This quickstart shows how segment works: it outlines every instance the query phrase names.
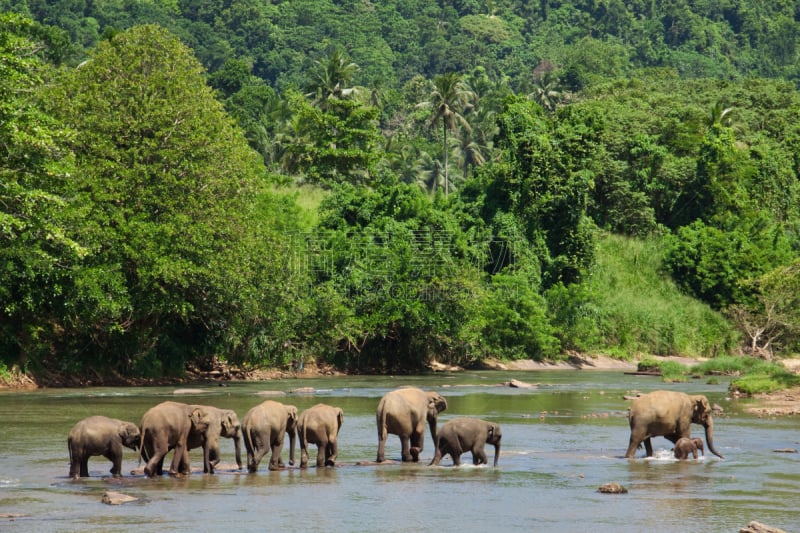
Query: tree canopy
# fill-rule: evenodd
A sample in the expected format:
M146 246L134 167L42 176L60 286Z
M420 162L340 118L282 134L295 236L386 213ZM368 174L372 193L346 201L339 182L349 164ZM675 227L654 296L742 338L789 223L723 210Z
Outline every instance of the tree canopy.
M710 355L737 350L764 357L796 350L800 339L790 299L800 241L800 137L794 9L786 3L687 6L685 2L331 2L38 2L0 1L0 163L0 343L2 363L47 372L160 376L221 358L247 365L279 365L307 357L359 371L415 371L435 361L466 365L488 358L558 358L570 351Z

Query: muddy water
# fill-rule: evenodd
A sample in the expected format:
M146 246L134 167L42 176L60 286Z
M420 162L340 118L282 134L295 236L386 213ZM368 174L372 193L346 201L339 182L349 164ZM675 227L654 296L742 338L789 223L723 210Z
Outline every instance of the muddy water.
M619 372L548 371L520 373L484 372L414 377L330 377L200 387L199 394L175 396L175 387L62 389L0 394L0 531L212 531L230 529L241 531L566 531L677 531L734 532L753 519L794 532L800 531L800 454L775 453L775 449L800 448L800 418L759 419L744 412L747 401L727 398L727 383L663 384L655 378L626 376ZM68 480L67 432L77 420L96 413L137 422L149 407L168 399L235 409L241 418L249 408L264 400L263 391L287 392L276 400L294 404L301 410L321 401L345 409L338 467L320 469L242 472L235 470L232 442L223 440L221 467L216 475L197 473L184 478L149 479L129 473L137 467L135 452L126 451L122 479L109 478L110 462L98 457L90 460L90 480ZM453 468L448 457L440 467L426 467L434 451L428 434L420 464L360 465L374 460L377 449L375 409L383 393L405 383L434 389L446 396L450 405L439 421L466 414L500 422L504 431L500 467L473 466L467 453L463 467ZM725 460L714 457L678 462L670 458L623 460L629 434L624 395L635 389L645 392L659 387L704 394L725 409L715 423L715 441ZM114 507L99 502L106 490L115 490L140 498L137 502ZM609 495L596 492L599 485L614 481L628 487L628 495ZM534 389L513 389L496 385L512 378L540 385ZM386 458L400 460L399 440L390 435ZM660 437L652 442L664 456L671 443ZM201 467L202 455L198 449L191 453L193 468ZM314 394L291 393L300 387L314 387ZM486 449L491 463L494 449ZM692 426L699 437L702 427Z

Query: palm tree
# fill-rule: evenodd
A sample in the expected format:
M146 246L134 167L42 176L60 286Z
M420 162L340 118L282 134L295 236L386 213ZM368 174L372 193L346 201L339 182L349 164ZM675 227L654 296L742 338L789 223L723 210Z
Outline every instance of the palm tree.
M344 52L338 49L333 49L325 59L313 61L315 66L312 72L312 79L307 88L307 97L314 98L314 102L322 108L326 107L326 103L330 98L343 99L354 94L359 89L349 86L360 69L358 65L350 61Z
M725 108L721 101L717 101L714 105L711 111L709 123L711 127L718 125L719 126L732 127L732 118L728 116L733 110L733 108Z
M474 94L463 80L460 74L454 73L446 73L435 76L433 80L433 88L429 100L418 105L431 110L430 124L434 125L441 121L443 136L442 145L445 194L447 196L449 192L447 134L448 130L457 133L459 125L468 131L470 126L464 118L462 114L471 108Z
M558 103L561 99L561 92L559 88L560 81L552 70L547 70L534 77L534 84L533 91L528 94L528 98L538 103L543 109L549 113L554 112Z
M468 177L469 172L472 168L482 166L491 155L493 147L493 139L498 130L495 120L495 113L479 107L477 113L468 114L470 127L464 130L459 138L450 138L451 153L459 160L462 171L462 177L465 182Z

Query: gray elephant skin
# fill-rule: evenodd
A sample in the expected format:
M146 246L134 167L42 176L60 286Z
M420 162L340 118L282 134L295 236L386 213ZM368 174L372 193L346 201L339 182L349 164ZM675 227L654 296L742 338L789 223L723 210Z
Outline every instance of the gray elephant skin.
M174 450L172 462L168 472L172 476L191 473L188 451L188 440L191 432L203 439L213 417L206 406L191 405L170 401L165 401L151 408L143 416L141 424L141 436L140 455L147 462L144 468L145 475L149 477L163 474L163 458L170 450Z
M385 446L388 434L394 434L398 436L401 442L403 462L417 462L423 449L425 429L425 422L429 424L434 444L436 443L436 426L439 413L447 409L447 400L436 392L426 391L413 387L404 387L386 393L379 402L376 414L377 428L379 441L376 462L383 462L385 458Z
M89 477L88 464L89 458L93 456L103 456L112 462L111 474L115 477L121 477L121 466L123 454L123 446L137 451L140 441L140 431L138 426L133 423L103 416L91 416L76 423L68 434L68 446L70 462L69 477L73 478L84 477Z
M436 449L434 457L430 465L438 465L444 456L450 455L455 466L460 466L460 456L467 451L471 452L474 465L488 464L487 456L484 448L487 443L494 445L495 449L493 466L497 467L500 453L502 434L499 424L479 419L467 417L460 417L446 422L438 432L436 440Z
M640 396L633 400L630 410L629 421L631 433L628 447L625 458L633 458L638 447L643 443L645 447L647 457L651 457L653 453L651 438L657 436L663 436L674 444L682 437L690 438L690 427L693 422L704 427L706 440L709 450L720 458L724 457L715 449L713 441L713 423L712 410L707 398L702 395L690 395L680 392L661 390Z
M235 448L235 460L238 468L242 469L241 452L241 424L235 412L229 409L222 409L211 406L199 405L191 406L205 409L209 415L209 424L204 436L201 432L190 431L187 441L188 450L203 448L204 473L213 474L216 466L220 461L219 438L223 437L233 439ZM188 468L188 464L181 467Z
M256 472L260 462L267 453L271 451L269 470L277 470L282 467L281 454L285 435L289 434L290 444L290 455L289 464L294 465L295 445L295 437L297 425L298 413L296 406L283 404L272 400L267 400L255 406L248 411L242 420L243 436L247 452L247 464L249 473Z
M334 466L338 455L338 434L344 421L344 414L341 408L320 403L305 410L299 415L297 426L297 434L301 450L301 458L300 467L304 468L308 466L309 457L307 448L309 444L317 445L316 467Z

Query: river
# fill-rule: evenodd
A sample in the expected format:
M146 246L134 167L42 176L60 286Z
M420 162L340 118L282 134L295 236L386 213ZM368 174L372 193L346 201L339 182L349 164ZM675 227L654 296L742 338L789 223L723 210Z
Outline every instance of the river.
M625 375L617 371L545 371L523 372L494 371L402 377L334 377L200 385L194 395L175 395L176 387L57 389L0 393L0 531L311 531L330 532L491 531L736 532L753 519L789 531L800 532L800 455L774 450L800 447L800 418L762 419L744 412L749 400L729 398L725 380L710 385L703 380L667 385L657 378ZM110 462L100 456L89 460L90 479L69 480L66 435L78 419L97 414L138 422L145 410L167 399L234 409L242 419L248 409L264 400L263 391L285 392L285 396L269 398L304 409L320 402L341 407L346 415L339 437L339 458L336 468L314 468L314 447L309 468L268 472L266 457L257 473L236 470L232 442L222 438L222 462L216 475L202 475L202 452L191 451L192 467L201 471L186 477L150 479L130 473L138 467L136 453L126 449L121 480L109 477ZM468 452L458 469L447 456L439 467L426 466L434 454L429 433L419 464L401 464L399 440L390 434L385 453L390 464L366 465L357 463L374 461L377 449L375 408L384 392L405 384L438 391L449 400L438 425L456 416L473 416L499 422L504 432L499 467L473 466ZM715 418L715 443L724 461L708 453L702 460L677 461L665 457L672 443L660 437L652 440L658 459L623 459L629 436L626 394L659 389L703 393L725 410ZM102 495L110 489L139 498L136 502L115 506L101 504ZM627 487L628 494L602 494L596 489L611 481ZM500 385L512 378L539 386L535 388L511 388ZM693 424L693 433L702 437L703 428ZM314 393L291 392L306 387L314 388ZM282 458L288 463L288 438ZM493 446L486 449L491 466Z

